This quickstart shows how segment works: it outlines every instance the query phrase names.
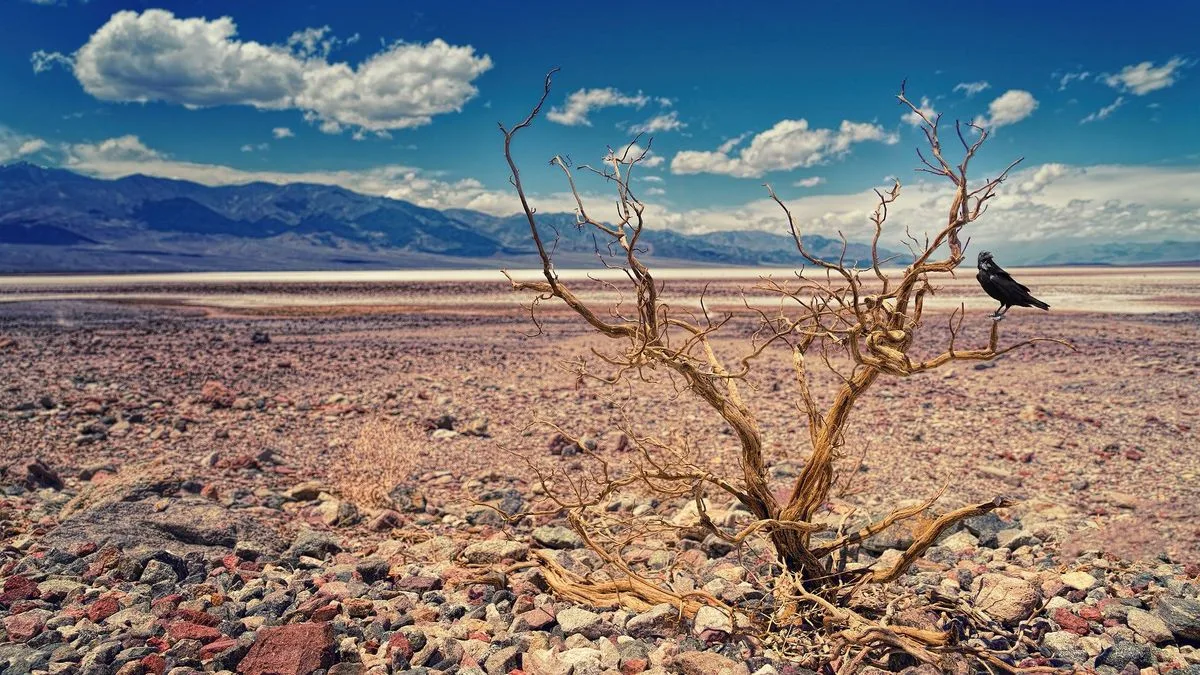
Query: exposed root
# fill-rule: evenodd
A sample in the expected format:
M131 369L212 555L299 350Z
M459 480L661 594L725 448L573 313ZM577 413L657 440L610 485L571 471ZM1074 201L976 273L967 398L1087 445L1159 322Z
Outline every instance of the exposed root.
M596 607L620 607L637 612L643 612L657 605L668 603L676 607L683 618L692 619L703 606L713 606L732 615L733 609L708 593L700 592L678 594L667 590L631 572L624 578L606 581L590 580L566 569L545 551L535 550L533 554L541 564L548 584L556 594L572 601Z

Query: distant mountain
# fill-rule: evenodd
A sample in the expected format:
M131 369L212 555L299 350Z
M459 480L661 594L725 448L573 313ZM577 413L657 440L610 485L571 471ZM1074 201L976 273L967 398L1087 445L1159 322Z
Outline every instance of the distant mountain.
M190 182L136 175L114 180L95 179L65 170L20 163L0 166L0 273L69 272L362 269L470 267L537 264L525 216L498 217L458 208L443 212L388 198L362 195L336 186L256 183L236 186L211 187ZM648 258L661 265L799 265L800 258L790 237L753 230L690 235L667 230L647 230L640 242ZM556 260L560 267L595 264L595 243L589 233L576 228L574 214L538 214L550 240L557 229ZM806 238L806 245L820 255L837 256L841 242L814 235ZM868 260L869 247L851 243L846 260Z
M1200 241L1166 241L1153 243L1121 242L1085 245L1064 248L1050 254L1027 253L1028 264L1045 266L1050 265L1159 265L1174 263L1191 263L1200 260Z

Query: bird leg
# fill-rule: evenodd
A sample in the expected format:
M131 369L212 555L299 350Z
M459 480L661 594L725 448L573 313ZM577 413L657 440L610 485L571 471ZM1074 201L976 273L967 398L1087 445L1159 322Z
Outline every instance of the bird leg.
M1003 304L993 313L992 317L993 321L999 321L1003 319L1006 313L1009 308L1009 306Z

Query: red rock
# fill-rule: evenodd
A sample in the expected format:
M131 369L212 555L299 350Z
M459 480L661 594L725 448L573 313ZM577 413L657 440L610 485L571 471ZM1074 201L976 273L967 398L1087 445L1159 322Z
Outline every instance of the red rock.
M1071 632L1084 637L1090 633L1090 628L1088 620L1076 615L1068 610L1064 607L1060 607L1054 614L1052 618L1065 631Z
M45 626L46 617L44 612L31 611L21 614L11 615L4 618L3 624L8 636L8 641L19 643L24 643L41 633Z
M215 627L220 623L220 618L198 610L188 609L179 609L172 614L176 619L204 626Z
M390 637L388 643L388 654L398 653L402 654L406 660L412 658L414 651L409 641L404 634L397 632Z
M39 608L39 602L30 600L28 601L21 601L13 604L9 609L9 613L14 615L23 613L35 609Z
M160 636L154 636L146 639L146 644L156 651L161 653L165 652L170 648L170 644L165 639Z
M184 597L179 594L170 594L152 602L151 609L151 613L158 618L165 618L173 614Z
M17 575L10 577L5 580L2 593L0 591L0 603L6 605L10 605L18 601L38 598L40 594L37 588L37 583L26 577Z
M412 592L421 593L442 588L442 579L432 576L408 576L401 579L397 585L399 589Z
M184 621L178 621L169 625L167 631L168 635L175 640L191 639L206 643L219 639L222 635L218 629L210 626Z
M1089 621L1100 621L1102 618L1102 612L1100 608L1096 606L1085 605L1078 610L1078 615L1083 618Z
M635 675L642 672L647 669L648 663L646 659L636 658L630 658L621 660L620 668L622 675Z
M518 615L519 626L521 630L541 630L546 629L555 622L555 617L540 607Z
M237 640L227 636L223 636L203 646L200 651L201 660L206 661L211 659L217 655L237 645Z
M165 658L158 654L151 654L146 656L141 660L141 664L146 671L155 675L162 675L166 670L166 662Z
M99 598L88 607L87 614L88 618L94 623L98 623L111 616L121 609L116 598L110 595L106 595Z
M219 382L214 380L206 381L202 386L200 396L202 401L208 404L214 408L228 408L232 406L236 398L236 394L226 386Z
M327 666L330 660L333 637L332 626L328 623L302 623L259 629L255 643L247 654L238 665L237 672L243 675L308 675L316 670Z
M340 605L335 600L317 609L312 613L311 618L314 621L322 622L330 620L337 616L340 610Z
M93 553L98 549L98 545L94 542L87 541L89 542L80 542L72 544L68 549L69 553L77 558L84 557Z

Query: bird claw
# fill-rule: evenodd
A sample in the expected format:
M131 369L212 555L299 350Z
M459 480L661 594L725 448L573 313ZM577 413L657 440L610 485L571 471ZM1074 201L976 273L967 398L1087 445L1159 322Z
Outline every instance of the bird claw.
M992 320L996 322L998 322L1004 319L1006 317L1002 314L993 314L992 316Z

